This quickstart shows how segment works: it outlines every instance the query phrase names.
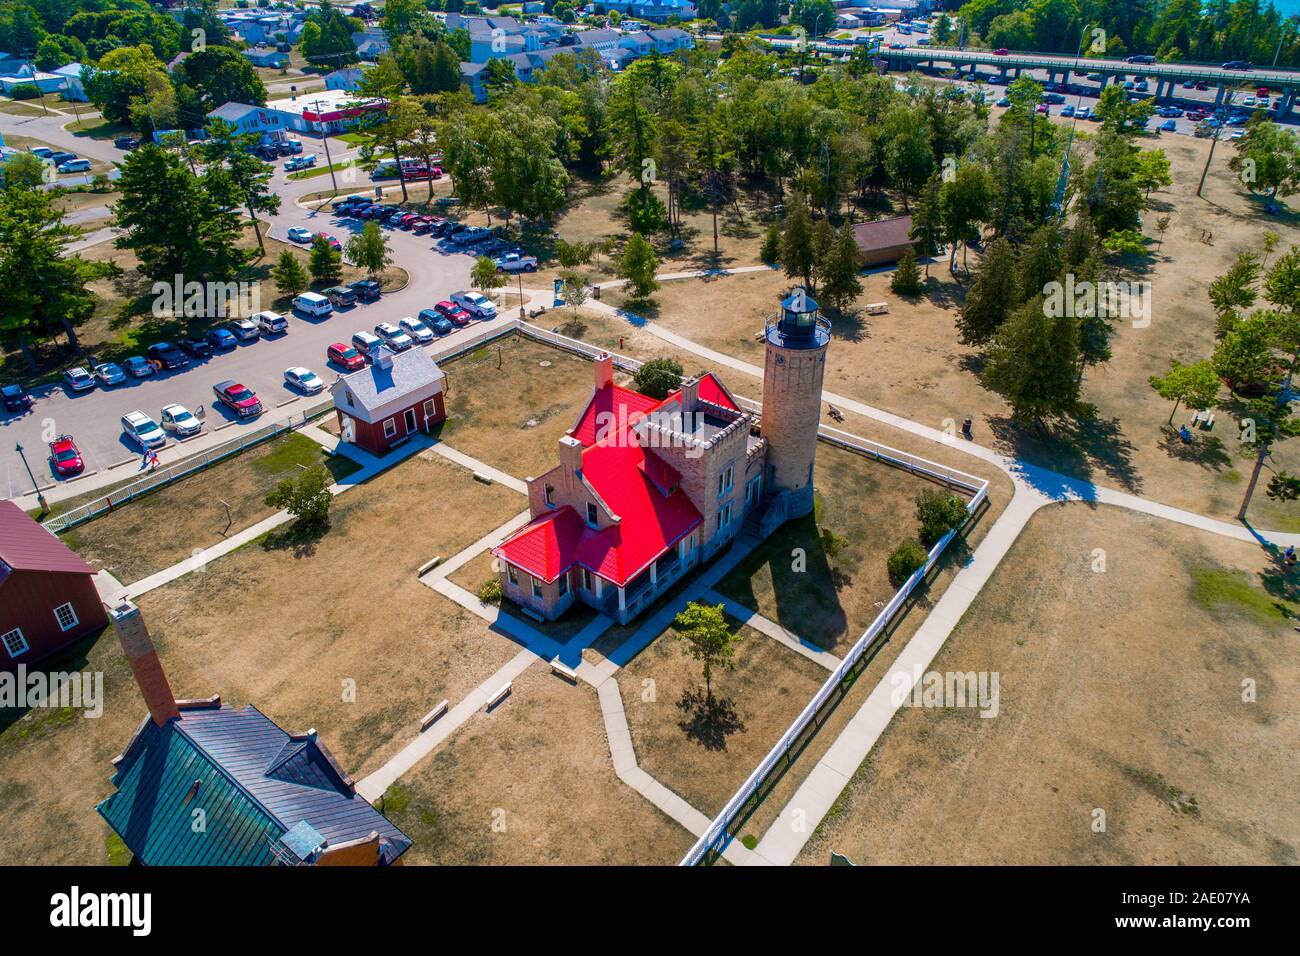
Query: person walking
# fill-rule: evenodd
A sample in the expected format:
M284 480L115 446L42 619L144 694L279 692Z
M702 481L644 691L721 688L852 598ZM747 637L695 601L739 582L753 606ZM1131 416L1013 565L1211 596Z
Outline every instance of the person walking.
M968 417L963 420L962 427L962 436L968 440L973 440L973 426L972 419Z

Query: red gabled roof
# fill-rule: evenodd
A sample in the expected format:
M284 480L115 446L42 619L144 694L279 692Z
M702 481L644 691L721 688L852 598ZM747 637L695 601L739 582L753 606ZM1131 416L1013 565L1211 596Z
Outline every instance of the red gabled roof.
M11 500L0 500L0 559L13 570L94 575L96 572L61 541L31 518Z
M579 420L569 434L587 447L594 445L598 439L612 435L659 405L660 401L614 383L596 390Z
M571 507L564 506L531 522L493 550L493 554L499 556L548 583L570 568L576 561L578 544L585 527L584 522Z

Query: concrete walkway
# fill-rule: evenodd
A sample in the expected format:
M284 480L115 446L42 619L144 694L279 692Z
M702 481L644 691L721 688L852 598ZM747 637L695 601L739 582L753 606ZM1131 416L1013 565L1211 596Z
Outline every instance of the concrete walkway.
M809 642L783 627L749 608L720 594L714 590L710 589L703 593L703 600L710 604L723 604L725 613L744 624L777 641L793 651L831 671L841 664L841 659Z

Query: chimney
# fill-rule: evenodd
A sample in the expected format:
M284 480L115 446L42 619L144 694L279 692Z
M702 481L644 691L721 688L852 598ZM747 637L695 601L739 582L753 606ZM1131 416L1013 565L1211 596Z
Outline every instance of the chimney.
M559 439L560 447L560 463L563 473L563 480L568 481L582 469L582 456L584 448L581 442L571 436L565 435Z
M598 390L612 384L613 376L612 356L607 352L603 352L594 359L594 386Z
M683 415L691 415L696 409L699 399L700 376L693 376L683 381L680 390L680 401Z
M109 614L152 719L159 726L164 726L171 718L179 718L180 712L164 671L138 607L124 598L120 604L110 609Z
M391 371L393 364L394 355L392 351L385 346L381 346L375 354L374 361L375 366L386 371Z

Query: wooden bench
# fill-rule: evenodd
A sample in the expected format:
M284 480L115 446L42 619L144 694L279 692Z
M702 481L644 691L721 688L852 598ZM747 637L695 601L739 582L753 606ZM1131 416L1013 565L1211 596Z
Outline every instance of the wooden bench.
M865 310L868 315L877 315L889 313L889 307L887 302L878 302L876 303L870 303L865 306Z
M558 656L549 661L552 673L576 685L578 682L578 676L576 670L563 663Z
M420 724L420 729L423 733L438 720L447 713L449 703L448 699L444 699L422 718Z
M475 470L472 474L473 480L489 485L494 484L494 479L489 475Z
M1196 412L1192 419L1192 423L1199 426L1203 430L1208 431L1212 429L1214 421L1214 416L1212 412L1206 410Z
M492 694L488 699L484 709L490 711L510 694L512 689L512 682L508 682Z

